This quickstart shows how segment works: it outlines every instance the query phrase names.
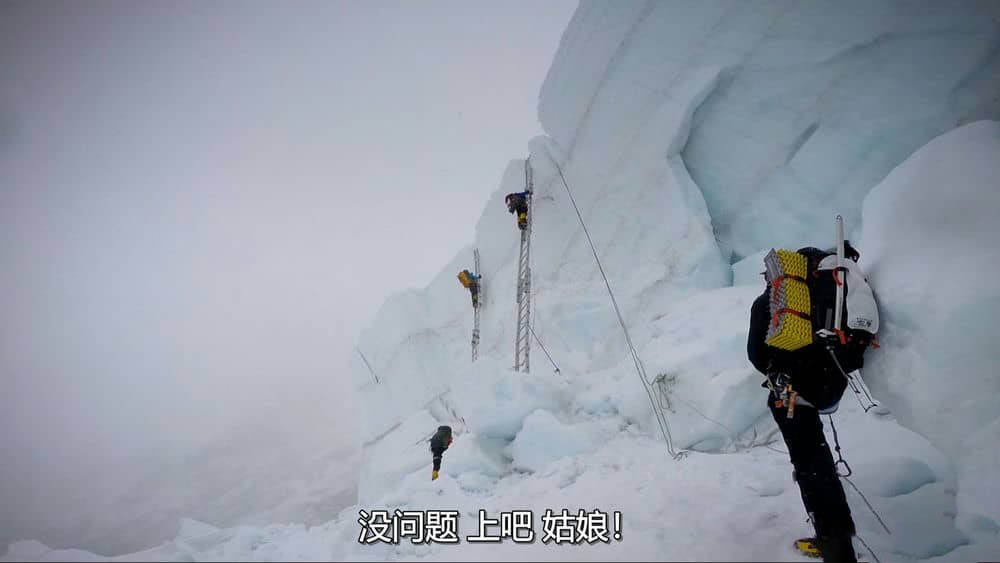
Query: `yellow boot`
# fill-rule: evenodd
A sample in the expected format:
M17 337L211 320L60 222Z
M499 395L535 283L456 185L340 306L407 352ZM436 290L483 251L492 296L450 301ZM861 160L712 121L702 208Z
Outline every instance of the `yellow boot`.
M432 481L438 479L439 475L439 472L436 470L432 470Z
M821 558L822 556L816 543L816 538L802 538L795 541L795 547L803 554L809 557L817 558Z

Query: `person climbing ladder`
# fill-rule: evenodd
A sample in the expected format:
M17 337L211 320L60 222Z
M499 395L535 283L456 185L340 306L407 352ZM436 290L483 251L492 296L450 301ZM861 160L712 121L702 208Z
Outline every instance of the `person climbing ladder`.
M511 214L516 214L517 218L517 224L519 229L523 230L527 227L528 204L528 198L532 192L524 190L523 192L511 193L506 196L505 200L508 210Z
M482 276L470 272L466 269L463 269L457 276L461 284L466 288L470 290L473 308L478 310L479 304L479 292L480 286L479 281Z

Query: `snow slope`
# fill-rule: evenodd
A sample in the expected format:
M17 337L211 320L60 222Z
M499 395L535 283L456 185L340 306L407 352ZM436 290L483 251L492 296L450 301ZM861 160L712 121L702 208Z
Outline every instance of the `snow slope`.
M535 188L532 254L534 330L560 368L558 375L533 342L530 374L511 371L518 230L501 200L524 186L524 160L511 161L478 221L476 238L427 287L391 296L357 341L381 381L378 385L358 359L354 389L366 415L358 504L318 527L295 524L221 529L189 524L177 539L149 551L123 556L127 560L458 559L801 560L788 543L809 531L781 438L765 407L765 393L744 352L749 306L760 290L760 254L772 246L831 245L835 211L844 214L883 306L882 349L870 353L864 376L886 408L864 412L849 392L835 418L844 455L855 471L847 491L860 534L883 561L996 559L1000 554L1000 504L994 474L998 441L996 355L985 330L997 311L996 248L998 122L955 124L997 115L998 3L861 2L834 5L816 2L580 3L541 91L538 113L548 135L529 141ZM533 509L537 534L546 509L622 511L622 539L582 546L504 543L486 546L463 541L477 531L478 511ZM460 545L361 545L358 510L459 510ZM482 252L485 295L479 361L469 362L472 315L469 298L454 276L472 263L472 247ZM573 193L650 380L639 380L607 291L569 198ZM452 424L457 432L438 481L431 482L427 439L438 424ZM12 544L6 559L84 559L87 552L50 551L35 541ZM654 412L665 415L674 447L689 452L680 462L668 455ZM887 533L858 491L863 492L892 533Z

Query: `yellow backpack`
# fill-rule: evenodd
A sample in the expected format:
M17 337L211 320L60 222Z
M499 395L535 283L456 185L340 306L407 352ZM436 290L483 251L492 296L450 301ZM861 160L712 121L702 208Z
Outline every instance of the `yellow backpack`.
M811 318L810 290L807 283L808 269L807 257L797 252L783 249L776 250L772 249L765 258L766 278L771 288L770 313L771 317L765 342L771 346L792 351L813 343L813 328Z

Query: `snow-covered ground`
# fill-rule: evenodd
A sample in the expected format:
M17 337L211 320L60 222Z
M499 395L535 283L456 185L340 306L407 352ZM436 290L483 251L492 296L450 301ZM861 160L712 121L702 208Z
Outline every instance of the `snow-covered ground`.
M534 342L529 375L511 371L518 230L502 204L504 194L524 188L524 160L510 162L478 223L476 239L426 287L391 296L358 342L382 381L377 385L359 360L354 391L366 415L357 503L321 525L279 524L221 529L186 520L177 539L120 560L486 559L799 560L790 540L810 532L780 436L765 407L761 378L745 358L749 305L762 289L761 254L772 246L833 245L833 214L843 213L882 306L881 349L871 351L863 375L883 407L865 413L849 391L834 419L852 475L846 489L860 535L883 561L997 559L1000 555L1000 493L995 475L1000 443L1000 380L989 322L1000 315L997 216L1000 212L999 5L994 3L806 2L582 3L569 26L541 92L539 114L547 134L528 143L535 187L532 259L533 328L561 370L557 375ZM397 545L360 543L359 510L457 510L459 544L416 545L406 538ZM542 542L544 512L621 511L621 538L579 546ZM535 543L474 544L481 508L493 519L502 511L533 510ZM472 265L472 247L482 253L485 292L479 361L469 362L472 311L455 273ZM603 281L559 174L560 168L590 232L649 380L640 381ZM439 480L431 482L427 439L439 423L457 428ZM6 559L101 559L83 551L53 551L35 541L12 543ZM669 455L657 422L656 411L665 416L674 448L688 453L678 461ZM858 491L866 496L891 533L885 530Z

